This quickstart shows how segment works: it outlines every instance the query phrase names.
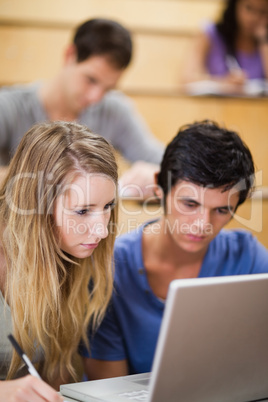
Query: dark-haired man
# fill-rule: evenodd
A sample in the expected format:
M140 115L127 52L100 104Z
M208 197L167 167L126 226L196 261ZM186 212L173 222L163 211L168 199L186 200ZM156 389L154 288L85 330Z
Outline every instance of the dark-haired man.
M162 200L164 213L161 218L144 224L136 230L118 237L115 244L115 273L114 292L111 304L101 325L93 337L89 355L87 351L81 352L85 357L85 369L90 379L104 378L151 371L152 363L170 282L175 279L250 274L268 272L268 251L250 232L242 230L223 230L224 226L231 220L238 206L242 204L250 193L254 179L254 166L251 153L238 134L209 121L204 121L183 127L167 147L162 160L160 171L156 178L156 191Z
M0 92L0 164L4 165L8 163L23 135L32 125L38 122L59 120L74 121L87 125L92 131L104 136L128 160L134 164L127 176L129 182L143 186L152 180L153 173L162 158L163 146L152 135L139 115L133 107L129 99L118 91L113 91L123 73L129 64L132 56L132 42L130 32L117 22L105 19L92 19L79 26L74 35L73 42L65 50L63 67L51 81L22 86L3 88ZM129 184L123 181L124 185Z

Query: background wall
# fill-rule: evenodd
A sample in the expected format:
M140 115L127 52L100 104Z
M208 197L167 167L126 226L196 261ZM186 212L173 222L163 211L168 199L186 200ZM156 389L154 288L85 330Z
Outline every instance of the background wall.
M143 90L149 89L156 90L174 90L174 86L179 82L179 74L183 55L192 36L197 30L201 22L206 19L215 18L223 2L216 0L53 0L0 0L1 44L1 56L0 74L1 84L6 83L51 77L60 65L63 47L68 43L73 28L81 22L89 18L102 16L115 19L128 27L133 32L135 45L134 61L128 71L122 83L122 87Z
M133 32L134 48L134 60L120 83L120 88L129 95L155 135L166 144L176 133L181 125L197 120L209 118L238 131L242 136L252 151L257 169L263 172L257 184L268 186L268 162L267 153L268 123L268 100L264 98L246 99L236 98L190 97L182 94L180 88L180 79L184 58L193 38L204 21L217 18L224 4L224 0L41 0L0 0L0 86L28 82L39 79L51 78L61 66L63 51L70 40L74 27L84 20L94 17L102 17L113 18L127 26ZM268 248L268 202L250 201L239 209L239 213L246 219L246 224L234 219L230 226L248 227ZM149 216L144 211L136 218L141 221ZM122 212L121 219L126 220L128 215Z

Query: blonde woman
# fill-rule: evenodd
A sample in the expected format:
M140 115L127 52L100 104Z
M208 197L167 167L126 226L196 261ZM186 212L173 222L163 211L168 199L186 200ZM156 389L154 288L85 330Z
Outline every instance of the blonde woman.
M73 361L81 338L87 343L86 330L90 323L97 324L103 316L112 292L112 253L114 241L117 211L115 205L117 182L117 168L112 148L105 139L91 133L86 127L73 123L55 122L39 124L30 129L23 138L12 160L6 177L0 189L0 247L0 369L1 377L0 392L2 400L31 401L58 401L63 400L52 387L57 388L59 384L76 377ZM42 377L47 383L31 376L15 379L23 374L23 368L18 354L12 351L6 335L11 331Z

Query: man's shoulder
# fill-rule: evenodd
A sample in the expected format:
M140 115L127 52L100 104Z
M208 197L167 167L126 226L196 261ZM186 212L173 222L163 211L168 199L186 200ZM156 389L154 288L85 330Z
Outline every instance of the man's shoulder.
M240 229L234 230L222 230L219 234L213 241L213 245L212 246L217 253L219 252L228 254L229 256L234 255L253 256L257 253L268 256L268 251L257 239L251 232L246 230Z
M38 84L26 84L24 85L15 85L7 87L2 87L0 90L0 100L1 104L4 109L3 110L10 108L15 111L22 112L22 110L28 111L33 108L34 110L37 106L38 102L37 94L38 88Z
M108 101L112 101L121 103L124 102L129 99L128 98L121 90L117 90L116 89L108 91L104 97L105 100Z
M222 230L210 243L202 273L203 276L214 276L248 274L255 273L268 272L268 251L257 239L252 233L246 230L237 229L235 230Z
M125 94L118 90L112 90L108 92L107 92L105 96L103 98L96 106L99 108L103 108L107 109L107 108L115 110L125 110L130 108L132 103L131 102L131 101Z
M115 251L126 250L124 251L132 250L138 246L140 244L142 236L142 228L143 227L139 226L136 228L119 235L116 239L115 244ZM118 229L121 231L125 231L126 228L122 227Z
M0 88L0 95L3 96L19 97L30 96L37 93L38 84L36 83L32 83L30 84L18 84L10 86L4 86Z
M122 235L121 235L116 239L114 252L115 272L115 285L118 291L120 289L120 293L122 293L122 289L126 289L130 281L133 287L135 286L137 290L138 290L143 282L141 271L144 272L143 258L142 253L142 227L138 227L138 228Z
M248 244L255 241L255 239L252 234L252 233L246 230L240 229L228 230L224 229L223 228L218 235L214 240L218 243L224 244L227 246L231 247L235 247L238 245L243 245Z

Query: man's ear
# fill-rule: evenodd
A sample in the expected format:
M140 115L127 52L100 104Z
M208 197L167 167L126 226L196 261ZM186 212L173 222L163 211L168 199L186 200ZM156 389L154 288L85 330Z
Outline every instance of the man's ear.
M158 184L158 178L159 172L156 172L154 175L154 185L153 192L156 198L160 200L163 198L163 193L162 189Z
M64 65L68 65L73 64L77 62L77 52L76 48L74 44L70 44L65 50L64 55Z

